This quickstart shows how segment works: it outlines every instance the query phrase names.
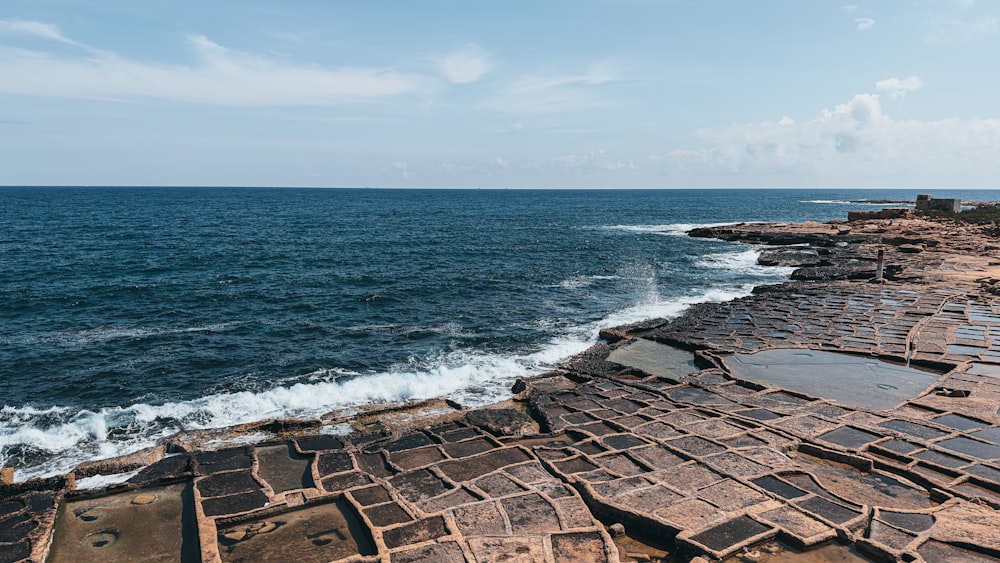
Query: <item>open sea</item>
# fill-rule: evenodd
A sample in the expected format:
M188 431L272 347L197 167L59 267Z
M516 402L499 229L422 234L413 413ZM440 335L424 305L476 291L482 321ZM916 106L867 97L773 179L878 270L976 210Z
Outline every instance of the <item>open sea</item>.
M17 480L67 472L81 462L136 451L180 430L218 427L276 417L310 417L365 405L445 397L472 407L505 399L515 378L545 371L596 342L598 329L651 318L676 316L692 303L733 299L748 294L754 286L785 281L791 270L756 266L759 248L685 237L685 231L698 225L751 221L843 220L850 209L883 208L848 200L912 201L919 190L400 190L351 189L0 187L0 466L15 467ZM998 201L999 191L929 190L936 196Z

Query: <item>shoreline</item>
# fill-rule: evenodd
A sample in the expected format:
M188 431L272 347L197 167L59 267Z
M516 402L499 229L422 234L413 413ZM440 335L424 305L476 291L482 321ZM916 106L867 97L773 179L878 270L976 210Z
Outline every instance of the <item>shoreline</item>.
M0 515L0 530L14 517L25 516L12 529L35 523L20 539L0 543L0 559L55 557L88 537L88 523L56 508L100 504L108 515L156 508L158 495L175 503L158 515L176 514L182 533L165 535L161 549L197 560L170 539L196 540L200 560L227 561L268 545L299 545L299 535L315 517L344 519L344 539L300 546L311 556L335 545L355 561L407 561L432 556L445 560L474 560L478 553L537 555L543 560L624 561L728 557L742 549L756 550L762 562L790 547L810 552L835 543L880 561L944 555L1000 557L1000 544L977 521L1000 525L1000 446L989 441L1000 422L996 409L1000 384L1000 308L990 308L1000 290L1000 249L980 228L910 219L795 224L753 223L698 229L690 235L773 246L759 260L797 268L790 283L759 287L747 298L691 306L678 317L601 330L602 341L555 370L517 382L512 401L470 411L443 399L318 421L278 420L174 436L164 445L129 456L82 465L71 475L0 485L0 497L24 506ZM734 374L733 357L777 349L833 351L920 364L940 371L926 390L888 410L854 406ZM74 491L76 478L139 469L127 483L95 491ZM210 453L204 446L222 433L233 437L266 432L265 442ZM889 250L884 283L870 283L879 246ZM121 529L108 546L128 551L130 533ZM322 425L355 430L346 438L317 433ZM889 483L905 502L882 495L872 483ZM134 502L145 494L156 497L147 504Z
M449 359L425 366L367 373L345 372L343 379L300 382L257 391L223 390L215 394L177 399L166 403L139 402L93 409L74 406L50 405L37 409L31 406L11 407L15 417L55 411L59 422L51 426L29 426L31 433L49 432L37 440L54 439L70 455L45 455L42 462L15 468L15 480L54 476L71 471L78 465L134 454L174 440L175 436L244 433L276 419L348 421L361 409L404 406L404 396L413 395L412 403L449 398L467 408L478 408L510 398L509 387L520 377L531 377L549 372L596 342L601 328L663 317L672 318L694 303L734 299L749 293L751 285L718 283L717 287L708 287L669 299L643 297L622 309L604 311L601 320L585 319L581 324L538 341L535 348L522 352L483 352L464 350L457 362ZM702 259L739 256L739 260L706 267L713 271L740 271L752 265L754 270L776 269L755 265L757 249L739 252L707 253ZM738 223L670 224L669 238L684 237L689 229ZM754 277L774 278L787 277L786 271L771 274L749 274ZM130 425L153 428L151 435L131 431ZM59 435L76 437L77 442L66 448ZM110 437L103 443L90 438L106 434ZM242 407L248 403L262 408L258 411ZM309 379L313 372L297 377ZM617 231L617 226L600 227ZM121 420L132 421L121 427ZM169 435L161 429L171 427Z

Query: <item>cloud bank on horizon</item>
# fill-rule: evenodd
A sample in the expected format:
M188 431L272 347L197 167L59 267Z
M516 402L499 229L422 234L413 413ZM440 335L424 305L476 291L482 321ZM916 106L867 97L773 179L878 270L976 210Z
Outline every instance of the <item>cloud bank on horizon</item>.
M349 5L334 3L197 2L180 0L166 7L113 0L94 5L67 0L9 0L0 10L0 185L222 185L440 187L1000 187L1000 75L990 71L1000 44L1000 5L972 0L925 0L907 5L878 1L867 4L773 0L761 3L732 2L723 14L716 5L678 0L583 0L493 5L443 1Z

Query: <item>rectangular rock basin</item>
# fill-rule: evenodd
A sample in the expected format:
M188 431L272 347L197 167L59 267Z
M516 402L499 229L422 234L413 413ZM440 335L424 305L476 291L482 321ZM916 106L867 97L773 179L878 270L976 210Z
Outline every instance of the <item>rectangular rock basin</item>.
M725 359L725 363L735 377L765 385L782 388L837 402L847 406L881 410L891 409L922 394L940 378L940 374L870 358L839 353L799 349L774 349L750 354L735 354Z

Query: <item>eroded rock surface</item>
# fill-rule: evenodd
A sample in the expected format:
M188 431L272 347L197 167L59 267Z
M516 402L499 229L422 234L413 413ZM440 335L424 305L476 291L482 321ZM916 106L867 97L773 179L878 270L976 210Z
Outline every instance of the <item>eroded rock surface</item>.
M0 561L126 560L203 561L586 561L789 560L783 545L813 555L884 561L1000 560L1000 415L1000 261L993 240L975 228L907 219L819 225L739 225L700 231L696 235L769 245L806 245L764 251L761 262L800 268L799 281L764 289L742 300L691 307L682 317L601 331L608 338L553 372L518 384L520 403L469 413L438 402L419 408L364 412L343 435L316 433L346 421L270 421L243 430L266 435L263 442L205 452L199 434L170 439L171 452L83 466L81 474L148 465L126 483L98 491L75 491L73 476L0 485ZM779 349L841 352L931 369L891 405L847 400L822 385L784 385L731 372L732 360ZM869 284L878 248L887 253L888 282ZM788 361L785 375L795 378L797 364ZM148 528L158 533L140 541Z

